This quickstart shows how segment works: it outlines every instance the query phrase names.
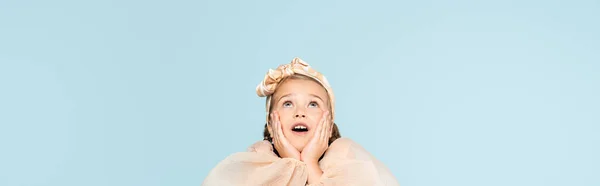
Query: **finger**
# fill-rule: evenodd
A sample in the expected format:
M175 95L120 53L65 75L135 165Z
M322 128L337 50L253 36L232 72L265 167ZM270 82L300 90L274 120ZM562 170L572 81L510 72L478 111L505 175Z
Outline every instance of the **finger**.
M332 134L333 122L329 121L330 124L329 125L327 133L326 140L327 144L329 144L329 139L331 138Z
M269 117L268 125L272 127L270 128L273 129L273 113L271 113L270 112Z
M314 142L320 142L323 138L322 133L323 135L323 117L321 117L321 118L317 124L317 128L315 129L315 133L313 137L314 140L317 140Z
M328 144L329 137L331 133L331 127L331 123L329 115L329 111L328 111L326 116L325 125L326 130L325 134L326 133L324 141L325 141L325 144Z
M277 119L276 121L275 113L272 113L272 125L273 137L273 141L275 145L279 145L278 130L277 131L278 126Z
M280 131L281 126L280 122L279 122L277 113L274 113L274 120L276 124L276 129L275 127L276 133L279 139L282 136L280 136L281 134L281 129Z
M323 117L325 113L324 111L322 114L322 116L318 124L317 128L317 132L315 133L316 137L320 143L320 140L321 142L323 137L322 134L324 133L323 130L324 119L326 118Z
M322 136L324 133L323 129L326 128L324 124L324 119L325 119L323 116L319 122L317 129L319 135L319 139L322 139Z
M275 119L274 122L275 125L273 130L275 134L274 135L275 139L273 140L275 140L274 144L276 144L276 145L279 149L280 145L279 129L278 131L278 129L279 125L277 121Z
M331 119L331 116L330 118L328 114L328 130L329 128L328 133L327 139L329 142L329 140L332 135L334 123L333 122Z
M320 124L320 130L319 128L320 134L320 136L319 137L321 141L323 141L327 132L326 133L327 128L328 128L326 123L327 121L327 112L326 110L323 114Z
M269 125L271 130L269 130L269 132L271 136L272 139L274 139L275 135L274 129L276 128L274 126L273 113L270 113L269 116L269 120L268 125Z
M279 117L278 113L275 113L275 117L277 122L278 128L277 127L278 133L278 140L279 138L280 142L283 142L285 139L285 135L284 135L281 123L279 119Z
M333 130L334 124L334 122L332 121L328 121L330 122L329 127L328 135L327 139L329 140L331 138Z
M329 131L329 121L327 118L324 122L324 126L323 133L324 131L323 137L323 141L326 143L328 139Z

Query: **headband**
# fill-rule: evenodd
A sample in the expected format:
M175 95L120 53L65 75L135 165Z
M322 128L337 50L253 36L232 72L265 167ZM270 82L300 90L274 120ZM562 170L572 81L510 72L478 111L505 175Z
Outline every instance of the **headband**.
M269 69L263 80L261 82L256 88L256 92L259 97L267 97L266 105L267 119L269 122L270 104L272 96L276 89L283 79L292 75L297 74L304 75L313 79L320 83L326 90L328 94L330 103L331 109L330 115L333 122L334 114L334 95L330 85L327 80L325 76L314 69L307 63L301 59L296 57L289 64L285 64L281 65L275 70Z

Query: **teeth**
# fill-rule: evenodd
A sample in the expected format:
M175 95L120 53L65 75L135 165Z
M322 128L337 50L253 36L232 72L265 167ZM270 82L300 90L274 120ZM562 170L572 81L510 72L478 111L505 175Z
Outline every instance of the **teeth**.
M298 126L294 127L294 129L306 129L306 127L302 126Z

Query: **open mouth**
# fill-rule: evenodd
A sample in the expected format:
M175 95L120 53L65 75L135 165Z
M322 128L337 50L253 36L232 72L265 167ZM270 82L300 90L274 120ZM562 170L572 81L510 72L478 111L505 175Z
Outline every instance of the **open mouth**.
M292 131L297 132L308 132L309 130L308 126L306 124L302 123L297 123L292 126Z

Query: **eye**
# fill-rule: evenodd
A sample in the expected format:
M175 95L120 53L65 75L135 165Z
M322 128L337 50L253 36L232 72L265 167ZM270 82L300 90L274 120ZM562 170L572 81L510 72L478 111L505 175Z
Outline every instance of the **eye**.
M291 107L292 105L293 104L289 101L285 101L283 104L283 107Z
M314 102L311 102L309 103L309 107L318 107L318 103L313 101Z

